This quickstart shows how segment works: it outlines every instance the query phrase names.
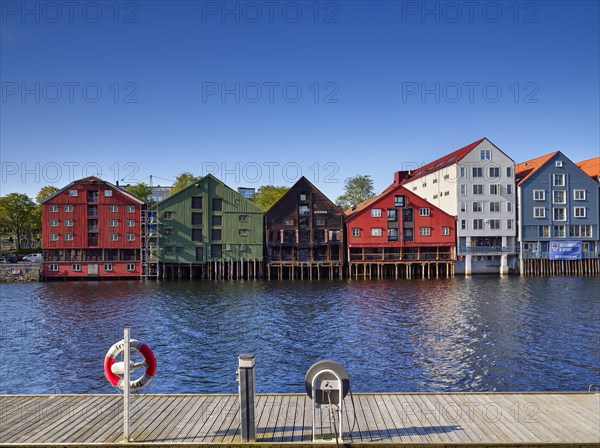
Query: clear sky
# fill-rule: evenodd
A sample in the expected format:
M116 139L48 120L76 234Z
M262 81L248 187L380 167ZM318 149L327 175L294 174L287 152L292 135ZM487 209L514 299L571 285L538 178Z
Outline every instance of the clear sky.
M289 185L303 174L334 200L342 192L344 179L355 174L371 174L378 192L391 183L394 171L423 164L485 136L517 162L560 149L575 162L599 155L599 54L599 1L406 2L402 1L248 2L143 1L53 2L1 1L1 76L2 87L0 137L2 173L0 195L18 191L34 197L43 185L61 186L87 175L98 175L111 182L133 183L154 177L154 184L167 184L184 170L200 176L211 172L231 186Z

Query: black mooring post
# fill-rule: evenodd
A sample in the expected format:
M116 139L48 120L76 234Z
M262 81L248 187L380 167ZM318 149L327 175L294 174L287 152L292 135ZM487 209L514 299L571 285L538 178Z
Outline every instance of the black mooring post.
M244 442L256 442L255 411L255 356L252 354L244 354L238 356L239 362L239 394L240 408L241 430L241 440Z

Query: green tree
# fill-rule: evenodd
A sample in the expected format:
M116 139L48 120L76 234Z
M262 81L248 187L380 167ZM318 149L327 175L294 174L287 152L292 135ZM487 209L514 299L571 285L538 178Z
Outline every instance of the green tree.
M265 211L267 210L285 194L289 189L289 187L281 186L268 185L259 187L252 200L258 205Z
M27 195L20 193L11 193L0 198L0 233L14 236L17 246L17 250L21 250L21 239L26 238L31 239L33 233L39 230L41 223L39 208L34 201L30 199Z
M39 204L56 192L60 189L56 187L51 185L48 185L41 188L36 197L36 202Z
M172 188L170 193L171 195L181 190L196 181L198 179L192 173L185 171L176 176L175 182L173 183Z
M130 193L145 201L147 201L148 196L152 195L152 189L145 183L138 183L133 185L129 185L125 187L125 190Z
M373 181L369 175L358 175L345 179L344 194L338 197L336 201L344 209L348 208L361 203L375 196Z

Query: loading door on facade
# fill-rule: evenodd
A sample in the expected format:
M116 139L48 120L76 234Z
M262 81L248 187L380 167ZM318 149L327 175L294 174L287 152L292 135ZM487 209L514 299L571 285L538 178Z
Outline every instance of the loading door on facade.
M98 275L98 264L89 264L88 267L88 275Z

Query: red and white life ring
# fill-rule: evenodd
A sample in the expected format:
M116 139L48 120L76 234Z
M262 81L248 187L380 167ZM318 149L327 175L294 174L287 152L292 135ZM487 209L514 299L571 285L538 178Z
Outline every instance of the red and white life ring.
M132 338L130 341L130 349L138 351L143 356L144 360L143 366L146 367L144 375L135 380L130 380L130 389L133 390L139 389L149 384L156 373L156 360L154 354L148 345ZM123 389L123 378L114 372L115 363L117 356L125 349L125 342L122 340L112 346L107 353L104 362L104 373L109 382L115 387Z

